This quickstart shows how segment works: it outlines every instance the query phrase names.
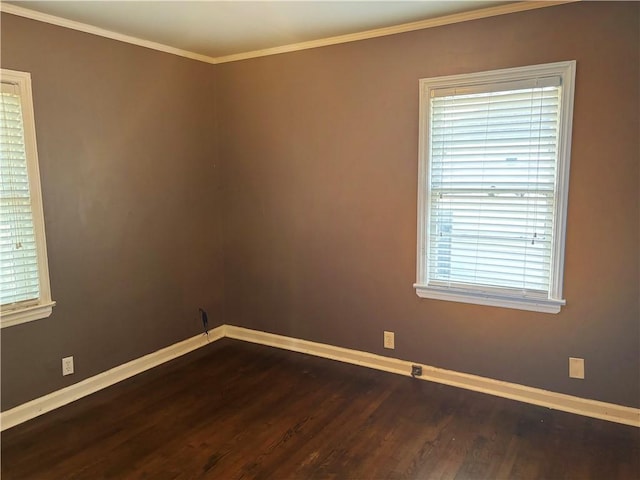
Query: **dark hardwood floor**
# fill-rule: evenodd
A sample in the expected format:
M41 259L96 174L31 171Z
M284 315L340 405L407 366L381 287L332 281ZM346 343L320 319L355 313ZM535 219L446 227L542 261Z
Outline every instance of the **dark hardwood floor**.
M473 392L276 349L226 339L2 433L2 479L156 479L235 478L410 479L453 478L460 479L505 478L640 479L640 429L551 410Z

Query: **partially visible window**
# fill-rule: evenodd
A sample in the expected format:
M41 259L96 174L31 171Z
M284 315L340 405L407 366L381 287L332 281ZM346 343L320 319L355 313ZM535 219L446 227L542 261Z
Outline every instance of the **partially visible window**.
M555 313L565 304L562 289L575 62L558 63L420 80L420 148L417 294L421 297Z
M3 69L0 72L1 87L0 102L0 325L4 327L47 317L51 314L54 303L51 299L38 162L36 144L30 74Z

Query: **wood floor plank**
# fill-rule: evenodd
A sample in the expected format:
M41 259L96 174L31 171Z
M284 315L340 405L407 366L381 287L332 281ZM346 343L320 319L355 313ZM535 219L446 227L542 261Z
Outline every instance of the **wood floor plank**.
M94 479L378 479L447 479L516 478L640 479L640 429L606 422L432 383L272 348L225 339L1 433L1 471L3 480Z

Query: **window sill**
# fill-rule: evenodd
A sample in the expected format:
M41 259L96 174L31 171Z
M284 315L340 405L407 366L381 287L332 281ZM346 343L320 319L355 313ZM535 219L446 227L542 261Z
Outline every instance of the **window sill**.
M41 319L49 317L52 312L52 308L56 303L50 300L49 302L30 306L13 310L8 310L0 312L0 328L4 328Z
M545 313L551 313L555 314L560 312L562 306L566 304L566 300L560 300L530 297L512 297L501 295L478 292L460 291L453 291L449 289L432 287L418 284L413 284L417 295L422 298L425 298L474 304L524 310Z

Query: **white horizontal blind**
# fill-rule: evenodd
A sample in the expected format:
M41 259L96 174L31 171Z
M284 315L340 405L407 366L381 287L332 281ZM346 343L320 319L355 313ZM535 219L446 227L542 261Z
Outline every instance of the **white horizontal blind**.
M517 290L520 295L547 297L550 289L556 191L559 114L561 89L560 78L546 79L535 86L509 83L460 91L433 92L430 104L430 169L429 173L430 201L427 267L428 284L461 288L466 290L496 292Z
M0 304L4 307L21 302L37 301L40 295L37 252L30 193L24 135L22 108L19 88L15 85L2 83L0 102Z

